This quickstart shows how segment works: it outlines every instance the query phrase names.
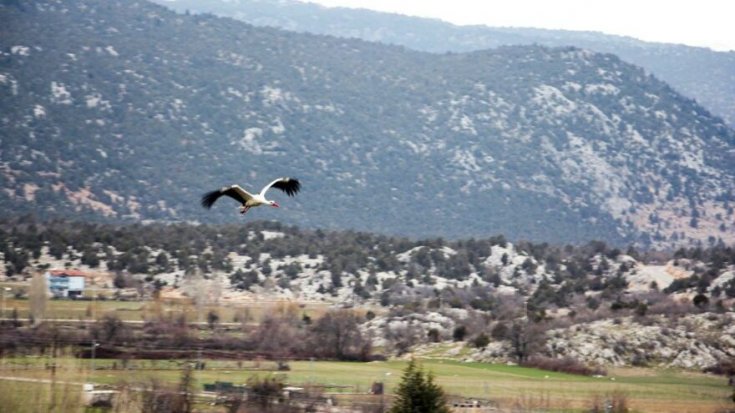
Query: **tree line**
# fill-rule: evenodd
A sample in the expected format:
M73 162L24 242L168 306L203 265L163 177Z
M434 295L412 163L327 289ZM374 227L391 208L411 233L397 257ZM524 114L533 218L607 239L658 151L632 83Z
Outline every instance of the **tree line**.
M274 268L267 262L254 268L234 268L229 253L250 257L252 262L259 262L261 254L267 254L271 260L293 257L321 258L318 271L329 271L331 281L322 288L331 293L345 285L344 276L352 276L350 286L357 297L376 299L385 304L399 302L406 289L431 288L438 277L450 280L466 280L471 274L496 287L501 284L500 269L512 265L508 253L502 253L499 267L485 265L495 246L506 248L510 242L500 235L482 239L447 240L440 238L418 240L352 231L330 231L305 229L267 221L248 222L242 225L196 225L181 223L165 223L121 225L61 220L42 221L27 217L0 219L0 248L4 261L6 276L29 275L34 271L44 270L41 264L34 264L44 251L56 259L81 264L115 273L117 286L126 285L125 274L144 274L146 283L157 283L155 275L176 270L183 271L186 277L198 274L226 273L235 288L245 290L263 283L259 273L285 287L304 270L298 261ZM541 266L548 275L535 290L531 302L532 307L550 303L563 308L575 294L587 291L601 291L604 298L613 299L628 286L624 276L638 263L661 263L671 259L693 273L690 277L678 279L663 292L669 294L690 288L704 295L714 279L735 262L735 248L723 244L665 252L628 248L624 251L601 241L592 241L582 245L557 245L520 241L513 245L516 254L524 257L522 264L514 267L514 277L535 275ZM445 289L440 292L449 303L461 301L475 309L484 309L492 306L491 300L478 288L468 300ZM714 287L710 298L735 298L735 281ZM403 276L378 281L376 273L389 272ZM353 279L361 270L369 274L365 281ZM636 261L616 262L623 253ZM399 259L398 254L409 252L408 259ZM442 253L443 248L452 249L452 254ZM279 236L267 237L266 233L278 233Z

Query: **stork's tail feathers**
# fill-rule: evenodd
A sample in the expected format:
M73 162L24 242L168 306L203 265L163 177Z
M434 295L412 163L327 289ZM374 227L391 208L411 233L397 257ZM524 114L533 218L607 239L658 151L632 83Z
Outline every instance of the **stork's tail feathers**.
M202 196L201 201L201 206L209 210L215 202L222 196L222 190L215 190L206 193Z

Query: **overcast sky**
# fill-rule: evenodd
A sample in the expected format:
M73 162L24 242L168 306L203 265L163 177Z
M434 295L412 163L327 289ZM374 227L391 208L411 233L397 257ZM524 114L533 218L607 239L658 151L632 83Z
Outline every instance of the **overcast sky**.
M498 1L494 0L307 0L327 6L338 6L370 9L424 17L434 17L460 25L481 24L493 26L534 27L538 28L597 31L609 34L625 35L647 41L674 43L707 47L717 50L735 50L735 1L731 0L518 0Z

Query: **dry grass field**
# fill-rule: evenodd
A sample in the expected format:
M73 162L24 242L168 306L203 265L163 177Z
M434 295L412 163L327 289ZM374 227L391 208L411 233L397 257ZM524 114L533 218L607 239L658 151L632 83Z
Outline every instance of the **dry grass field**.
M94 320L105 314L112 314L124 321L139 322L161 313L175 316L183 313L189 322L197 322L199 310L187 299L168 299L157 302L148 300L144 301L86 300L49 300L46 305L46 318L54 320ZM286 300L267 300L247 301L243 300L237 303L223 303L219 305L206 306L200 310L205 314L211 311L216 312L221 323L231 323L244 318L259 320L266 314L290 306L294 307L299 311L314 318L318 318L329 308L329 304L317 302L296 304ZM25 299L19 299L6 297L4 307L4 318L9 318L15 309L20 320L27 320L29 315L29 301Z
M446 360L422 360L424 367L434 373L437 382L456 400L474 398L491 401L502 411L531 412L587 412L597 403L616 397L623 398L631 411L640 412L713 413L734 407L729 398L732 391L723 377L675 370L630 368L613 369L607 377L595 378L556 373L529 368L496 364L468 363ZM0 411L26 412L39 411L80 411L81 384L88 382L128 388L143 387L152 382L175 384L180 380L185 361L154 360L130 360L124 368L120 360L94 360L95 369L91 371L92 361L65 356L53 359L48 356L5 358L0 365L0 407ZM193 391L201 393L204 384L222 380L242 385L251 376L266 377L280 374L290 386L317 386L327 393L337 393L343 405L355 400L375 397L366 395L374 381L384 382L388 396L394 391L406 364L405 360L359 363L315 361L290 361L290 371L276 372L274 362L204 360L207 368L193 373ZM224 411L203 403L198 411ZM135 403L130 402L129 411L138 411ZM55 370L48 369L53 363Z

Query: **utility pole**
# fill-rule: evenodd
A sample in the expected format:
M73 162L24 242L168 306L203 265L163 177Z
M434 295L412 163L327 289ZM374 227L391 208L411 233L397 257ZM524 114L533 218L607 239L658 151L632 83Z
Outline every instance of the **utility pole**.
M0 314L0 319L4 319L5 317L5 292L12 290L8 287L4 287L1 291L0 289L0 294L2 294L2 308Z
M196 326L198 342L199 346L197 354L197 359L196 366L195 370L203 370L202 365L202 334L201 327L203 311L203 303L202 296L198 295L196 300L197 320ZM198 287L201 288L203 287L202 283L199 283Z
M97 298L96 293L96 289L91 289L92 291L92 296L93 300L92 309L91 313L92 321L96 321L96 300Z
M95 369L96 347L100 344L96 344L96 340L92 340L91 357L91 365L92 375Z

